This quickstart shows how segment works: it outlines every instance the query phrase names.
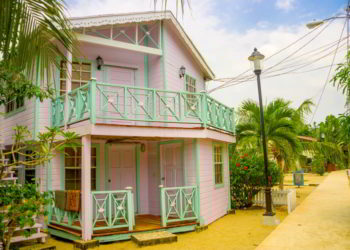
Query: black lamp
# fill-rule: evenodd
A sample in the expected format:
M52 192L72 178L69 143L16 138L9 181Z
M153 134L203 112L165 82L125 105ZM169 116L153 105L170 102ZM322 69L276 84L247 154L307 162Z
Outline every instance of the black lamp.
M183 66L181 66L179 70L179 77L182 78L184 77L186 72L186 68Z
M97 69L100 70L101 70L102 65L103 67L104 62L102 58L103 57L98 56L96 59L97 65Z

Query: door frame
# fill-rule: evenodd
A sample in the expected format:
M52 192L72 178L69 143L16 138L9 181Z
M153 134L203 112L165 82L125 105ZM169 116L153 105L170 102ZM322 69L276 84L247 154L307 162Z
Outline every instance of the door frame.
M135 205L134 203L134 212L139 214L140 210L140 148L138 144L130 144L130 147L133 147L134 152L133 156L135 161L135 174L134 178L135 182L135 189L132 190L135 197L134 199L136 203ZM110 173L111 169L110 158L109 158L111 154L110 150L111 150L113 145L118 148L121 145L123 145L123 143L112 143L108 145L107 149L108 151L106 161L108 165L108 174ZM106 179L108 190L112 190L112 182L109 182L109 178L106 174Z
M184 149L185 145L184 143L184 139L179 139L181 140L174 140L164 141L158 142L157 153L158 163L160 171L160 184L164 186L165 185L164 168L162 164L162 158L161 145L174 144L179 143L181 146L181 160L183 168L183 183L185 187L187 184L187 172L185 167L184 156Z

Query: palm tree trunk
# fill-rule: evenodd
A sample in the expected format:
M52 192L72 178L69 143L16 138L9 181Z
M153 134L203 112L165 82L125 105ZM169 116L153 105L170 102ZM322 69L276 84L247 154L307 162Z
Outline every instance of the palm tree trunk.
M283 158L279 156L277 158L277 163L281 171L280 170L281 174L281 175L279 183L279 187L282 191L284 188L284 170L285 162Z

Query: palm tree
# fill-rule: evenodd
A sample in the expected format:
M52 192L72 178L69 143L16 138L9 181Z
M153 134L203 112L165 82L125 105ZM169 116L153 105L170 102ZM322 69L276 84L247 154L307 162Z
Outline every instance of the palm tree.
M15 68L20 72L24 72L28 79L33 79L35 71L40 70L41 76L50 79L55 67L53 66L58 66L57 57L66 58L59 48L64 48L72 52L76 48L74 34L70 28L70 24L65 15L65 5L64 0L0 0L0 51L2 66L11 69Z
M347 54L347 58L346 62L339 64L336 70L336 74L333 77L331 81L333 85L333 86L337 86L337 88L342 90L342 92L346 97L346 105L348 109L347 113L348 112L350 112L350 52L349 50Z
M184 16L186 3L189 8L191 11L191 1L189 0L175 0L176 8L176 18L178 17L178 13L179 7L181 8L181 12L182 16ZM167 9L168 0L161 0L161 10L162 10L166 11ZM157 8L157 6L158 0L153 0L154 6L155 11Z
M281 99L276 99L264 107L265 130L268 147L270 153L275 159L280 167L282 174L286 163L290 165L294 161L301 151L301 145L298 139L295 127L296 111L290 107L291 102ZM251 100L248 100L243 102L238 112L240 119L240 121L237 127L238 146L247 146L260 148L261 144L260 112L258 104ZM280 181L280 188L283 189L283 174Z

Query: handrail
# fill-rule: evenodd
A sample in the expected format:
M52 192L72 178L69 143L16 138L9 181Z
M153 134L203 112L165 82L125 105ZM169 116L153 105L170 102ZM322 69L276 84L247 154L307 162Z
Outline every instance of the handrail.
M88 118L92 124L96 124L96 118L104 121L111 120L117 120L147 122L176 123L191 124L200 124L204 127L211 127L231 133L235 133L234 109L227 106L204 93L196 93L185 91L164 90L99 82L92 80L89 83L55 99L52 103L53 119L52 118L53 126L61 126L84 120ZM66 96L68 96L68 109L65 109ZM67 117L60 113L69 111Z
M197 186L170 187L164 187L160 186L161 210L161 214L162 226L166 227L169 223L181 221L198 221L200 216L199 205L199 195Z

